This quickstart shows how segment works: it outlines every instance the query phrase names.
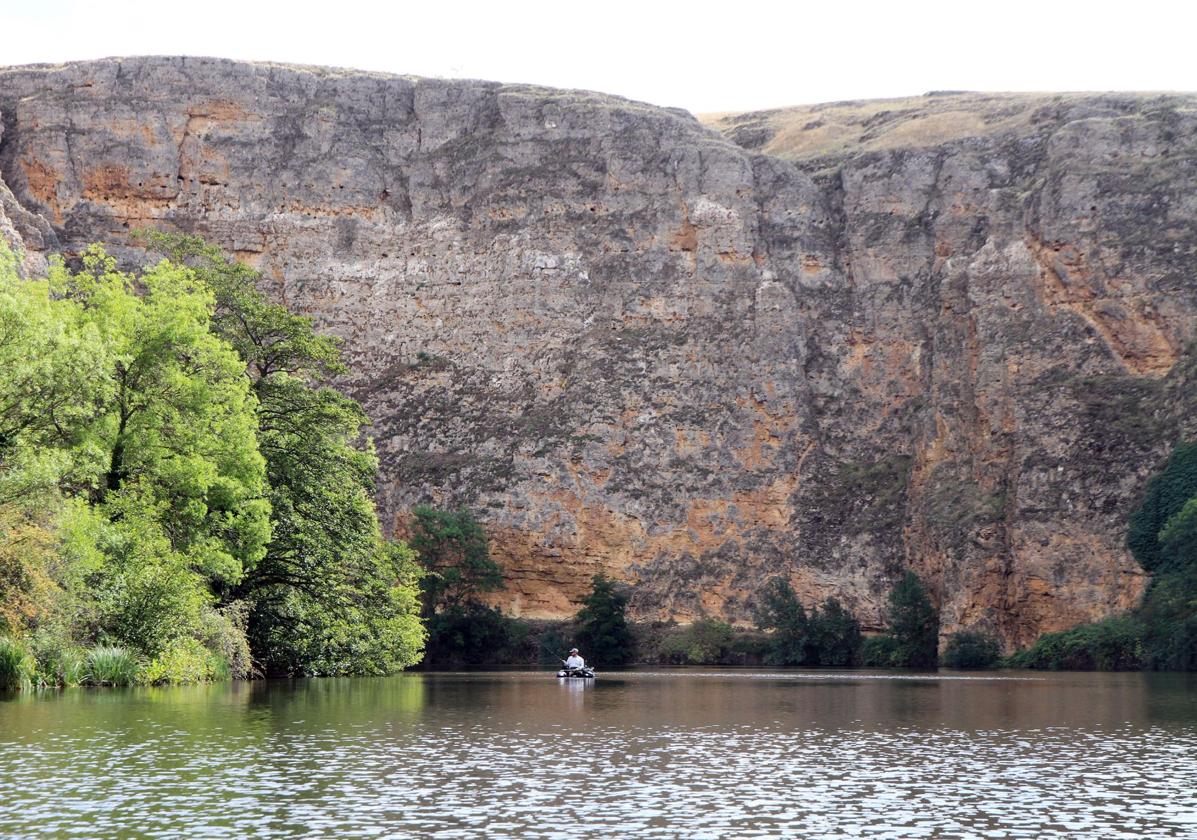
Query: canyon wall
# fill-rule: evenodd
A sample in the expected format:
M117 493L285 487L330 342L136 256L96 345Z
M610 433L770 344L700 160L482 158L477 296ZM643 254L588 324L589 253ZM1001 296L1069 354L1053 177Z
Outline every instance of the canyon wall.
M705 118L593 93L205 59L145 58L0 69L0 234L20 248L25 271L98 239L130 259L129 232L144 225L200 233L260 270L269 292L343 338L351 373L343 385L369 409L383 471L378 495L387 523L401 534L412 504L468 505L482 516L509 581L500 603L522 616L567 616L600 570L633 584L632 610L641 619L748 618L761 584L784 574L808 603L836 595L877 629L889 587L906 566L925 577L942 608L944 634L968 627L996 632L1007 646L1133 606L1147 581L1124 547L1125 520L1145 482L1184 429L1188 345L1197 312L1197 97L1170 95L938 95Z

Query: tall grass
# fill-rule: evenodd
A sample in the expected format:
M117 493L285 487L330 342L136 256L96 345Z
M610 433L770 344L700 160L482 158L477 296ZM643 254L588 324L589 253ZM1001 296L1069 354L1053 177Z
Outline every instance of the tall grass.
M0 636L0 690L15 690L28 687L35 669L34 662L25 647L14 639Z
M29 647L35 663L36 672L33 678L34 683L40 687L61 687L78 685L82 679L86 661L86 652L65 635L52 629L44 628L32 634L29 640Z
M44 661L39 662L38 679L40 683L50 686L77 686L85 680L87 668L87 656L82 650L71 648L64 648L44 657Z
M137 682L141 665L137 656L125 648L117 647L95 647L88 652L80 682L93 685L128 686Z

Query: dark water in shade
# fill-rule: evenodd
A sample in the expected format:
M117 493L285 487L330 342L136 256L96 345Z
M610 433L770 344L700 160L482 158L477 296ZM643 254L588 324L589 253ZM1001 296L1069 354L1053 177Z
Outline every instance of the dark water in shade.
M0 701L0 834L4 836L73 836L570 837L824 837L1197 838L1197 678L1191 675L1097 674L1014 674L907 677L865 672L670 671L606 674L595 684L560 684L547 673L407 674L391 678L248 683L182 688L68 691L10 696Z

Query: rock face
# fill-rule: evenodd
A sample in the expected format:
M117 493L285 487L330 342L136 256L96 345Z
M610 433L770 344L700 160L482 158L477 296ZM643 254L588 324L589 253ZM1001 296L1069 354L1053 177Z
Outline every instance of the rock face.
M501 603L527 616L569 615L599 570L633 583L633 611L642 618L750 617L755 594L771 575L786 575L808 603L834 594L878 628L887 591L904 566L920 572L942 606L943 634L974 627L997 633L1008 646L1134 605L1146 579L1124 547L1126 514L1183 427L1184 353L1197 312L1197 97L1152 95L1000 96L953 94L719 117L709 120L598 94L201 59L143 58L0 70L0 234L24 247L25 264L102 239L121 251L132 228L153 226L199 232L260 269L273 294L344 338L352 374L344 385L369 408L383 468L379 504L399 532L413 503L468 504L481 513L510 581Z

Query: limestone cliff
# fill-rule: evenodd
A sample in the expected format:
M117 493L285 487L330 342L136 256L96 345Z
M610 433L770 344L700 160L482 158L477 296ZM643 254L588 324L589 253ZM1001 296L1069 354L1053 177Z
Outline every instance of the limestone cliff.
M23 242L27 263L101 239L121 247L131 229L146 225L200 232L260 269L274 294L344 338L353 373L344 385L368 405L383 466L379 503L397 528L413 503L468 504L481 512L510 580L504 603L526 616L569 614L597 570L634 583L633 609L640 617L749 616L754 593L769 575L786 574L808 601L836 594L876 628L888 587L904 565L921 572L942 604L945 633L976 626L997 632L1008 646L1133 605L1146 580L1123 546L1125 514L1181 428L1182 351L1194 332L1197 198L1197 97L1144 95L939 95L889 102L850 103L707 119L599 94L204 59L141 58L0 70L0 234Z

